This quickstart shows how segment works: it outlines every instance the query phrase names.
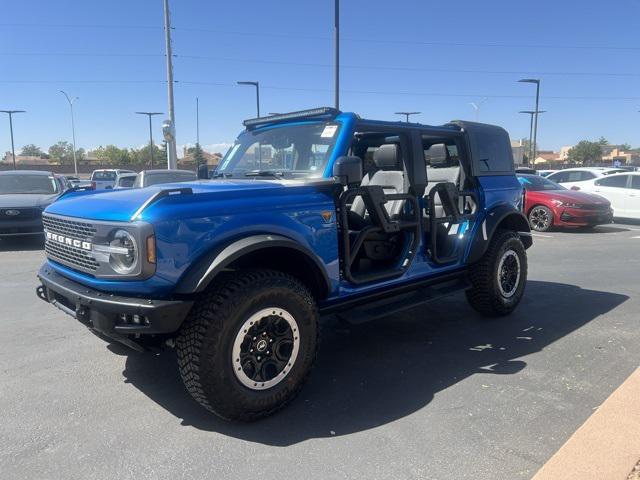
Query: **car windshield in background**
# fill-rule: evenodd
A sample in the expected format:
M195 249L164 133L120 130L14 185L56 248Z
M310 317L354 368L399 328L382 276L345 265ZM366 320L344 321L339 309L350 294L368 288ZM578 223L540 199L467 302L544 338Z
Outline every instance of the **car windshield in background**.
M2 175L0 178L0 194L54 194L59 192L59 187L54 177L43 175Z
M107 180L112 181L116 179L116 172L94 171L91 178L93 180Z
M151 174L147 173L144 178L145 187L154 185L170 183L192 181L197 179L196 174L189 174L183 173L179 174L167 172L168 173L157 173Z
M228 151L215 172L214 177L252 178L256 176L265 177L306 178L321 177L334 147L340 125L333 123L313 123L309 124L280 126L259 132L246 132L241 135L235 145Z
M534 175L528 175L524 176L518 176L520 183L524 186L525 190L531 191L560 190L566 190L566 188L550 180L540 176Z

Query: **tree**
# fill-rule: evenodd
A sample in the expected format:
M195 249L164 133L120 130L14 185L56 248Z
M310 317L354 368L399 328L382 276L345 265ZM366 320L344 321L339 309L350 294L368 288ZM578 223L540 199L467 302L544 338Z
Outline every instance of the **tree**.
M25 156L41 157L45 154L44 153L39 147L33 144L30 144L23 146L20 155Z
M190 155L197 167L198 166L206 163L204 156L203 151L199 143L196 143L194 147L187 148L187 154Z
M151 163L150 146L148 145L139 149L130 149L131 160L132 164L151 167ZM166 166L166 151L159 147L158 145L154 144L153 149L154 168L159 167Z
M585 166L596 164L602 161L602 144L599 142L594 142L583 140L569 150L567 158L569 162L576 163Z
M131 156L129 152L126 148L122 149L114 145L107 145L106 147L100 146L93 152L96 158L103 164L114 166L125 166L131 164Z
M62 165L68 165L73 163L73 146L69 142L65 141L60 141L55 144L49 147L48 152L50 159L58 162Z
M597 142L598 144L602 146L609 145L609 143L607 139L602 136L601 136Z
M631 145L627 143L624 143L620 145L620 149L624 151L628 151L632 150L632 149Z

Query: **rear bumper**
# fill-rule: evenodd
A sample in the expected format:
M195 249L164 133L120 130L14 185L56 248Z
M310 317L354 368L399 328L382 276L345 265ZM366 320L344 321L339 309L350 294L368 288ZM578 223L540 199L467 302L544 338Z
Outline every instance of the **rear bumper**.
M45 263L38 272L38 277L42 285L37 290L38 297L72 316L87 326L119 341L125 340L132 334L140 335L173 333L178 330L191 308L193 302L188 300L156 300L119 296L94 290L71 280L56 272Z

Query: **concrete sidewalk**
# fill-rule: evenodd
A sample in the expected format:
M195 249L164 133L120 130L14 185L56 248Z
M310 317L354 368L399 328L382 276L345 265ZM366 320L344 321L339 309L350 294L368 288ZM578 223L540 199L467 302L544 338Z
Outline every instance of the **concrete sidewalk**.
M640 458L640 369L637 369L595 412L569 439L539 471L532 479L536 480L625 480Z

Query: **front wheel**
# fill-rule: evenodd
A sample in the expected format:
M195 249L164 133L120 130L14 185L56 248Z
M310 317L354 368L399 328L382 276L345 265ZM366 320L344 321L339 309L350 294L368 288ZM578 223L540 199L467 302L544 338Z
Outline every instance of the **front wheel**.
M472 287L465 292L471 306L482 315L489 317L505 316L512 312L518 305L523 295L527 277L527 259L524 246L518 234L512 231L498 230L494 235L488 248L481 260L470 267L469 276Z
M217 282L206 296L195 305L186 321L176 342L176 347L180 372L185 386L194 399L206 409L225 419L246 421L255 420L273 413L281 408L297 394L307 377L316 355L318 311L312 295L298 280L284 273L268 270L254 270L233 273Z
M543 232L548 231L552 227L553 223L553 214L551 210L547 207L543 205L536 205L530 210L528 218L531 229L539 232Z

